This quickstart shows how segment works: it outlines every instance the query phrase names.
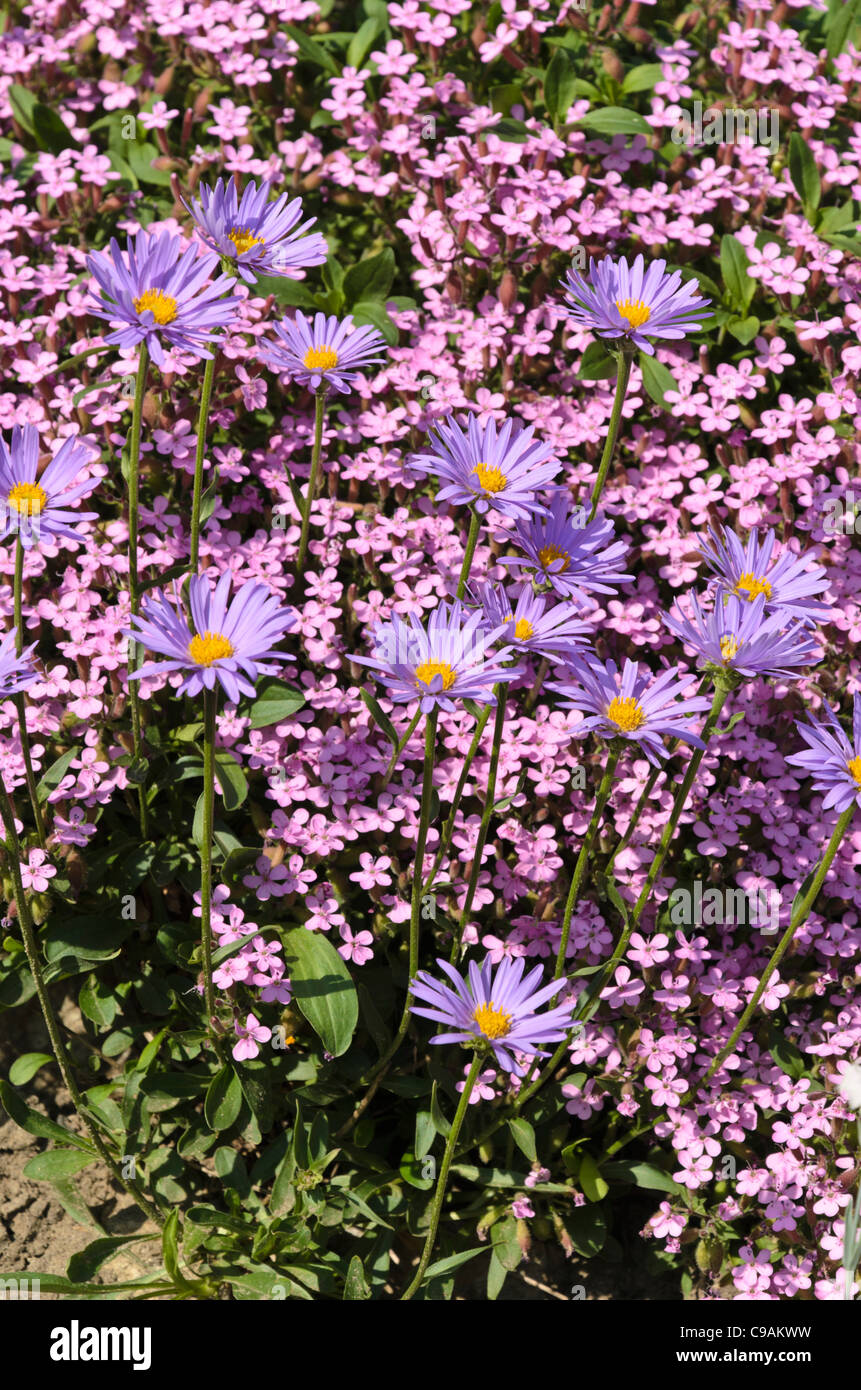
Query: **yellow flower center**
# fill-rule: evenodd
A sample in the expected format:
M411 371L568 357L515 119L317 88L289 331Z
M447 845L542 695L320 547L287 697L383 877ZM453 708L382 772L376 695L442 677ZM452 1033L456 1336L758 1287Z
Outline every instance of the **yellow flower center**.
M236 227L232 229L228 235L228 239L233 242L238 255L242 255L256 245L264 245L264 238L255 236L249 229Z
M305 354L304 365L306 369L324 371L337 367L339 359L337 351L327 345L320 348L312 348Z
M860 790L861 788L861 756L857 756L847 763L847 768Z
M737 596L746 598L748 602L752 602L761 595L765 595L766 599L770 599L772 594L772 586L766 579L758 579L750 572L745 572L740 577L733 591Z
M724 664L732 661L737 655L741 645L739 639L733 634L727 634L721 638L720 645L721 654Z
M479 1005L474 1012L473 1018L479 1030L487 1039L494 1040L507 1036L511 1029L511 1015L501 1009L497 1009L492 1001L488 1004Z
M193 637L188 648L188 654L197 665L208 667L212 666L218 660L231 657L234 653L234 648L230 641L222 634L207 631L202 634Z
M148 311L152 313L157 324L164 326L174 321L177 316L177 303L174 298L157 289L148 289L140 296L134 299L134 308L139 315Z
M531 638L534 634L534 630L533 625L527 620L523 618L516 621L515 632L515 639L521 641L525 641Z
M447 691L455 683L456 673L451 666L443 662L427 661L416 667L415 674L417 681L428 687L437 675L441 675L443 690Z
M569 553L552 544L543 548L538 551L538 557L542 566L546 571L557 559L563 562L556 572L561 573L567 569L570 562L570 558Z
M630 697L617 697L612 700L607 709L607 717L623 732L631 732L640 728L645 720L644 712L635 698Z
M483 463L479 463L472 471L478 478L479 484L484 492L495 494L504 490L507 485L507 477L500 468Z
M46 492L39 484L23 482L16 485L10 492L8 496L8 504L20 514L26 516L38 516L49 501Z
M628 321L631 329L639 328L649 320L651 313L650 308L641 300L632 301L628 299L622 301L616 299L616 306L620 315Z

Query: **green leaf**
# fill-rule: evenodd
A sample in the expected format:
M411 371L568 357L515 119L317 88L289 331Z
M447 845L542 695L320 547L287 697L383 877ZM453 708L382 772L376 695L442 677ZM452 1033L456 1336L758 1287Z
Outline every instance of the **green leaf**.
M760 319L754 316L741 317L736 314L727 319L726 325L727 329L744 347L752 341L760 330Z
M790 916L790 920L794 919L803 901L810 889L815 878L818 866L806 876L794 898L791 909Z
M615 379L618 371L617 362L607 349L604 341L594 341L588 345L583 353L580 365L576 374L578 378L586 380L595 380L611 378Z
M37 103L37 98L24 87L14 83L7 88L7 95L12 111L13 117L21 127L31 135L35 134L32 116L33 109Z
M160 1113L170 1109L184 1101L195 1101L200 1099L207 1084L207 1077L186 1072L157 1072L145 1077L140 1084L140 1091L146 1098L149 1113Z
M773 1059L783 1072L789 1075L795 1080L799 1080L805 1073L808 1065L803 1055L797 1046L787 1037L773 1026L771 1033L770 1053Z
M100 1027L109 1027L115 1019L119 1006L110 984L99 979L97 975L91 974L79 992L78 1002L83 1014Z
M384 30L385 24L378 16L366 19L353 36L347 49L346 58L346 64L358 70L377 39Z
M678 391L678 386L672 374L666 366L647 354L641 353L639 359L639 365L641 370L644 388L653 401L658 405L664 408L669 408L668 404L665 399L667 392Z
M60 783L71 763L78 754L80 749L73 747L56 759L43 775L37 787L37 792L40 800L45 797L48 791L52 790Z
M241 1063L234 1063L244 1097L258 1124L261 1134L266 1132L272 1127L274 1111L267 1073L259 1064L253 1068Z
M517 1117L509 1120L508 1125L511 1134L517 1146L527 1159L531 1162L537 1161L537 1154L535 1134L532 1125L523 1118Z
M0 1101L10 1119L29 1134L39 1137L70 1145L94 1156L96 1152L90 1140L81 1137L30 1108L7 1081L0 1079Z
M257 729L274 725L288 719L305 705L304 692L279 680L271 678L262 682L258 688L257 696L250 710L251 729Z
M583 1153L580 1163L578 1177L579 1183L589 1202L601 1202L609 1190L609 1185L601 1174L597 1163L589 1153Z
M34 1156L24 1167L23 1172L25 1177L37 1180L54 1182L70 1178L96 1160L99 1155L70 1149L52 1149Z
M238 1077L229 1065L225 1065L217 1073L207 1089L204 1110L206 1120L211 1129L218 1131L229 1129L237 1120L242 1107L242 1088Z
M492 1246L497 1259L506 1271L510 1272L516 1269L523 1259L523 1252L517 1238L517 1222L515 1216L509 1216L493 1225L491 1232Z
M645 1162L619 1160L606 1162L601 1170L605 1178L611 1181L630 1182L643 1189L662 1191L676 1195L684 1189L670 1175L653 1165Z
M425 1276L426 1280L439 1277L455 1270L479 1255L487 1253L487 1247L483 1246L448 1256L432 1264L427 1270Z
M530 133L525 123L508 117L504 118L488 129L488 133L492 133L505 143L523 143L530 138Z
M507 1277L507 1271L498 1257L496 1251L492 1249L488 1269L486 1290L488 1301L494 1301L498 1298Z
M625 75L622 84L622 93L627 96L633 93L649 90L653 90L656 83L662 80L663 70L662 65L658 63L640 65L633 68Z
M31 109L30 115L33 127L34 137L42 150L57 155L66 149L76 147L76 142L69 129L58 113L51 108L37 101Z
M430 1151L437 1133L433 1118L429 1111L418 1111L416 1115L415 1130L414 1152L417 1160L421 1161Z
M182 1286L187 1282L182 1275L179 1267L178 1230L179 1214L177 1210L173 1209L168 1216L162 1231L162 1254L165 1270L171 1281L176 1285Z
M161 156L161 151L152 143L139 141L130 141L127 145L126 160L133 173L140 182L159 187L170 187L171 177L169 170L153 168L153 161Z
M859 9L861 9L861 0L838 0L829 11L825 26L827 37L826 47L829 57L833 59L843 52L859 20Z
M10 1069L9 1078L13 1086L25 1085L38 1071L44 1064L54 1062L53 1057L48 1054L32 1052L23 1054L17 1058Z
M745 313L756 291L756 281L747 274L749 262L745 249L739 240L733 234L724 234L721 239L720 261L727 301L731 307L741 314Z
M122 945L135 930L135 921L105 916L88 916L50 920L43 938L46 958L53 963L72 957L80 964L101 961L110 959L119 954Z
M795 131L790 135L789 148L789 167L791 180L800 198L805 216L811 224L815 226L815 216L820 203L821 185L817 163L809 144L799 132Z
M362 299L353 305L352 314L356 326L372 326L380 332L389 346L395 346L399 339L399 331L396 325L389 315L382 301Z
M358 1255L353 1255L350 1261L344 1287L343 1297L344 1301L366 1301L372 1298L372 1290L366 1278L362 1261Z
M613 136L619 134L625 134L651 136L653 132L651 127L639 113L614 106L607 106L588 113L573 123L574 128L584 127L601 135Z
M280 29L288 35L298 46L300 57L304 60L324 69L334 76L339 76L339 68L331 54L323 47L322 43L311 37L302 29L291 24L281 24Z
M434 1081L431 1094L431 1105L430 1112L436 1129L443 1137L447 1138L451 1131L451 1125L440 1108L438 1086L436 1081Z
M606 1239L606 1220L601 1207L597 1205L587 1205L575 1209L565 1216L563 1223L577 1252L588 1259L600 1254Z
M620 895L613 876L610 875L604 879L604 889L610 901L619 913L626 927L628 923L628 905Z
M399 746L400 739L387 715L383 711L374 696L367 690L361 689L359 693L375 722L395 749Z
M544 78L544 100L551 120L555 126L566 116L575 99L577 84L577 60L571 52L563 48L557 48L547 68Z
M238 808L246 799L248 792L248 784L243 771L229 750L225 749L215 749L216 774L222 789L222 797L225 810L229 812Z
M358 1021L358 1001L355 986L343 959L322 934L298 927L283 934L285 953L292 958L290 973L294 999L299 1009L321 1039L326 1050L334 1056L341 1056L349 1046Z

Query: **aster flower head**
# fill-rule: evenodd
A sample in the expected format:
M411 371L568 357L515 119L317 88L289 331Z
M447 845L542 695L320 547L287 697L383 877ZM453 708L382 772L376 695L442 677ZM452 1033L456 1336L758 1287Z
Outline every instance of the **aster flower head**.
M695 281L682 282L681 271L666 274L666 262L660 258L647 267L640 253L630 267L625 256L616 261L606 256L598 265L590 258L588 280L575 269L569 271L564 281L568 315L573 322L606 339L621 339L649 355L655 355L649 338L680 339L701 327L701 320L713 316L706 307L711 301L700 296Z
M25 648L19 657L16 652L16 633L14 628L0 639L0 698L4 699L27 689L37 678L37 674L32 665L36 642Z
M473 505L481 514L492 508L517 520L548 514L536 495L556 478L562 466L549 447L535 438L533 426L522 427L515 419L507 419L498 430L493 417L483 425L474 413L465 420L465 429L452 414L437 425L429 437L429 449L410 457L410 466L422 474L434 473L446 484L437 494L436 502L448 501L460 505Z
M66 438L37 481L37 473L41 441L39 431L34 425L13 428L9 446L0 436L0 541L11 535L19 536L26 550L37 544L41 536L79 541L83 539L70 523L97 518L98 513L68 510L70 505L91 492L97 485L97 479L89 478L75 486L70 486L83 467L91 460L92 451L77 438Z
M144 342L156 367L164 366L165 346L186 351L201 359L212 357L208 347L216 333L229 321L239 300L232 296L224 297L234 282L225 274L206 284L218 261L214 254L201 255L194 244L183 251L181 238L168 232L156 233L140 231L123 252L115 238L110 242L110 254L97 253L89 257L86 264L101 288L93 314L121 327L104 338L107 343L130 349Z
M590 522L583 507L571 508L568 493L562 488L552 495L546 517L530 518L516 524L513 542L524 552L523 556L501 557L499 564L532 574L535 580L549 584L561 596L585 601L587 592L614 594L617 584L632 582L634 577L621 569L628 548L624 541L613 541L613 522L599 514Z
M450 985L436 981L428 972L420 971L410 985L413 998L422 1001L422 1006L413 1004L412 1012L446 1025L448 1030L430 1039L435 1044L462 1042L481 1046L492 1052L499 1067L517 1076L525 1075L512 1054L521 1053L531 1058L548 1056L540 1045L561 1041L566 1035L575 1001L570 999L540 1015L537 1010L559 992L563 982L556 980L539 987L544 968L537 964L524 979L525 957L504 957L495 970L489 953L480 969L474 961L469 964L467 975L463 976L444 960L438 959L437 964L450 981Z
M710 543L703 541L701 549L707 564L717 578L718 586L751 603L761 594L765 600L765 611L770 613L780 610L810 624L819 616L829 611L828 606L812 597L826 590L829 584L824 566L807 567L816 554L813 550L798 556L786 548L772 564L776 540L775 530L768 530L760 539L754 530L744 545L733 531L726 531L722 538L715 528L709 528Z
M286 193L271 202L271 184L264 180L259 187L251 180L239 195L234 180L218 179L213 188L201 184L199 200L183 203L190 213L204 242L216 252L248 284L254 284L258 275L279 275L297 279L304 268L324 264L329 251L325 239L320 233L306 234L317 219L313 217L300 223L303 214L301 198L290 199Z
M796 729L808 746L804 751L787 757L787 762L798 767L813 778L813 789L824 793L823 810L835 809L842 815L854 802L861 809L861 693L855 692L854 702L852 738L848 736L839 722L835 713L827 704L823 706L824 721L808 713L809 723L796 722Z
M428 714L435 708L453 712L456 700L470 699L481 704L495 704L492 688L496 682L513 680L523 674L522 668L505 666L504 662L512 653L508 646L489 658L487 652L499 634L498 630L486 629L481 611L468 616L459 600L450 604L444 601L429 615L426 629L413 614L407 625L397 614L389 621L378 625L373 634L375 655L371 657L353 655L351 659L374 670L393 702L406 703L419 699L422 712Z
M177 671L185 673L178 692L195 696L204 688L213 690L218 681L230 701L237 703L242 695L254 696L257 677L276 673L284 659L275 646L295 626L296 618L264 584L249 582L240 587L228 605L232 574L227 570L219 579L213 592L206 574L192 576L189 587L189 601L194 627L193 632L181 606L172 604L159 589L144 597L142 616L132 616L133 630L125 629L125 635L167 659L145 663L130 678L146 677Z
M385 358L377 355L386 345L382 334L371 326L353 327L353 316L347 315L342 320L318 312L312 321L297 310L294 319L275 324L274 329L278 341L265 343L261 351L261 360L275 371L288 374L293 381L316 392L331 389L347 394L359 375L366 367L383 362Z
M816 658L816 645L806 625L780 611L769 616L765 612L765 597L762 593L751 602L719 589L712 612L703 613L696 595L692 599L694 615L688 619L679 609L664 618L665 626L698 654L698 666L730 673L737 677L785 677L799 674L793 669L811 664Z
M702 740L692 731L690 722L694 716L709 710L711 702L704 697L681 698L691 684L691 674L679 675L678 669L670 668L654 678L650 672L640 675L637 664L627 658L620 676L616 662L579 664L575 667L576 680L549 684L549 688L565 696L561 707L580 710L587 716L572 733L578 738L594 731L607 740L618 738L637 743L648 760L655 766L667 755L663 737L671 736L697 748L704 748Z
M526 585L508 595L501 585L486 584L475 587L474 598L481 608L486 624L499 634L497 639L509 645L513 651L520 653L534 652L554 662L565 661L581 651L592 632L590 626L579 619L574 605L566 602L556 603L547 611L547 596L535 594L530 586Z

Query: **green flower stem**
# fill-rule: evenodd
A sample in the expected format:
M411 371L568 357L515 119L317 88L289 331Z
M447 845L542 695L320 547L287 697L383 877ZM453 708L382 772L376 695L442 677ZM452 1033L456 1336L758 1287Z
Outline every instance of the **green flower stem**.
M460 916L460 923L452 947L450 961L453 965L459 957L464 929L468 922L478 884L483 858L483 852L491 820L493 815L498 767L507 703L506 682L499 682L493 687L496 701L496 712L485 802L478 833L466 896Z
M430 1261L437 1235L449 1172L460 1131L467 1112L471 1094L485 1057L484 1052L476 1051L453 1119L444 1154L432 1205L429 1230L416 1273L412 1281L402 1296L401 1301L410 1300L421 1285Z
M478 539L480 527L480 519L477 511L472 511L466 548L456 593L457 599L463 599Z
M145 397L149 359L146 343L141 343L133 409L128 465L129 557L129 589L131 614L137 616L140 612L140 596L138 571L139 473L143 403ZM133 758L137 763L142 757L142 726L140 696L137 682L129 679L129 696L132 716ZM148 812L144 785L139 782L138 792L141 834L143 841L148 839ZM133 638L129 638L129 678L136 668L138 645Z
M526 698L524 704L524 713L530 715L537 701L544 681L548 672L550 664L546 657L542 657L538 669L533 685Z
M713 1061L703 1079L703 1085L710 1079L732 1052L740 1036L747 1026L772 976L790 945L796 932L807 919L856 810L854 801L839 818L825 852L808 890L792 915L790 922L784 934L774 951L745 1010L727 1042Z
M436 706L426 718L425 733L425 752L420 817L416 847L412 889L409 946L408 986L404 1009L398 1030L392 1042L367 1077L368 1084L373 1083L384 1070L400 1046L406 1034L410 1019L412 998L410 983L418 970L421 905L424 890L423 865L433 794L433 778L438 710Z
M217 354L216 347L211 357L205 362L198 421L192 507L189 572L194 575L197 571L199 562L200 520L205 449Z
M91 1118L74 1078L71 1061L63 1043L57 1018L50 1000L42 973L37 936L21 876L21 849L15 826L14 813L5 785L0 781L0 810L6 834L6 846L9 857L22 936L38 999L61 1076L77 1112L86 1126L96 1149L116 1180L145 1214L160 1226L164 1225L164 1218L157 1208L143 1195L136 1185L123 1176L121 1169L107 1148L95 1123Z
M202 841L200 849L201 873L201 937L207 1029L213 1039L217 1053L221 1059L220 1039L214 1031L216 1008L212 971L211 903L212 891L212 851L215 792L215 748L217 695L214 687L212 691L204 688L204 807Z
M311 513L317 489L321 463L323 430L326 401L325 387L320 387L315 396L315 427L311 469L307 490L302 509L302 521L299 548L296 563L296 573L297 579L301 578L306 560L309 540Z
M45 831L32 762L26 719L26 696L24 691L19 691L14 698L16 708L28 790L40 846L44 850L46 846ZM23 649L23 629L22 604L24 549L19 531L16 540L14 583L14 614L16 654L20 657Z
M426 893L431 890L442 861L450 845L457 814L471 766L478 749L484 729L489 719L492 706L485 705L476 723L472 741L462 768L448 817L444 825L437 854L424 890Z
M553 978L555 980L561 979L564 972L573 914L579 895L589 858L602 816L612 788L614 774L622 749L622 740L614 740L610 746L606 767L598 792L592 816L579 854L570 886L563 917L562 931Z
M394 749L383 780L383 787L387 786L394 773L396 765L418 724L421 714L421 707L419 706L407 730Z
M676 795L670 817L649 871L645 885L631 913L612 956L595 976L573 1016L574 1021L578 1021L592 1009L593 1003L626 950L630 938L636 928L664 862L677 825L711 736L730 691L734 688L734 683L725 679L716 681L712 706L702 732L703 749L695 749L690 761L686 775ZM515 1103L516 1113L543 1086L559 1065L571 1041L567 1037L559 1045L539 1076L531 1085L520 1092Z
M594 518L614 454L620 427L624 402L630 377L633 355L627 346L623 346L617 354L617 368L616 391L610 421L596 481L591 497L590 521Z

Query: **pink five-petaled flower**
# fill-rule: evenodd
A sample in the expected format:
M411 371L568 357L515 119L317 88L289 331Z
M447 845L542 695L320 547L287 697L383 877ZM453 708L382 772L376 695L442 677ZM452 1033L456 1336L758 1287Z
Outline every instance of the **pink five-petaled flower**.
M268 1042L272 1035L270 1029L264 1025L260 1024L254 1015L249 1012L244 1026L236 1019L234 1026L239 1040L232 1049L232 1055L235 1060L240 1061L253 1059L260 1053L258 1044Z
M347 924L340 926L340 933L344 944L337 949L344 960L351 961L360 967L373 957L373 936L371 932L366 930L360 931L354 935Z
M23 887L36 892L45 892L48 888L50 879L56 875L57 869L47 861L47 855L41 848L30 849L28 864L21 864L21 875Z

